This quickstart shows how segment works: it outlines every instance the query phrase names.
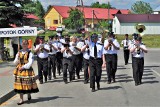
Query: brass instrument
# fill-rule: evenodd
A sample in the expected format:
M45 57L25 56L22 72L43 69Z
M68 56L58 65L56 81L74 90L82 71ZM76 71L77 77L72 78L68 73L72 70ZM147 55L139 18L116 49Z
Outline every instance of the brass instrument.
M135 29L136 27L136 31L141 35L139 36L143 36L145 34L143 33L146 29L145 25L141 24L136 24Z
M40 52L43 53L44 45L45 44L40 44Z
M139 56L140 52L140 45L141 44L137 43L135 45L137 48L137 53Z

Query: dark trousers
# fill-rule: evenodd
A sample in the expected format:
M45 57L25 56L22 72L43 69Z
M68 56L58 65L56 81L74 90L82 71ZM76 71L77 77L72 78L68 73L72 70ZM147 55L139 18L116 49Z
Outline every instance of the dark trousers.
M72 79L73 78L75 78L75 72L76 70L76 74L79 79L80 75L79 75L82 65L81 64L82 62L80 54L78 55L73 55L72 57L72 61L71 65L73 73Z
M71 82L72 79L72 74L73 76L72 72L72 68L71 64L72 60L71 58L63 58L63 78L64 82L67 81L67 69L69 72L69 76Z
M84 70L84 81L88 81L89 79L88 66L89 68L89 60L88 60L84 58L83 57Z
M12 44L14 56L14 60L15 58L15 57L18 52L18 44Z
M133 76L135 83L138 83L136 84L141 83L142 78L144 69L144 58L137 58L133 57L132 61L133 59Z
M105 55L106 63L106 67L108 79L108 82L111 82L111 78L114 79L115 79L115 74L117 70L117 54L107 54Z
M39 79L41 81L43 81L43 76L44 74L45 80L46 81L47 81L48 69L48 58L44 58L44 59L37 57L38 73ZM43 70L43 73L42 72Z
M56 65L58 73L60 74L60 70L61 70L63 66L62 65L63 53L59 52L57 52L56 57Z
M130 51L128 50L124 50L124 56L125 64L128 64L129 57Z
M51 72L52 69L53 77L56 77L56 55L49 55L48 60L48 76L50 80L52 75Z
M83 63L83 53L82 53L79 55L80 59L80 70L81 72L84 64Z
M98 85L100 83L102 71L102 58L96 59L95 59L91 57L90 57L89 61L90 73L90 88L95 88L95 81Z

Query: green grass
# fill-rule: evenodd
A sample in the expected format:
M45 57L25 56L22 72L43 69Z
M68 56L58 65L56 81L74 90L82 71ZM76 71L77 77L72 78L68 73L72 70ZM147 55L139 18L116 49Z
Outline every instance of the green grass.
M144 38L142 39L143 43L147 46L145 47L154 48L160 48L160 35L145 35L141 38ZM116 35L117 39L119 42L120 44L121 42L124 38L124 35ZM133 36L129 35L129 38L132 39L132 37Z

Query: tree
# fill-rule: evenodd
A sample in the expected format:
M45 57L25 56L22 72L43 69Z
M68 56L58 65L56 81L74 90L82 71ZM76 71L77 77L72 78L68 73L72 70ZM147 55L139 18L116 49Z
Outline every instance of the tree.
M14 24L16 24L18 26L22 26L24 21L25 21L24 12L23 8L22 7L24 4L30 2L30 0L1 0L0 3L0 28L7 28L12 27L9 25ZM0 37L0 59L2 59L3 53L2 54L2 49L4 46L4 38ZM17 6L17 4L21 5L22 6Z
M142 1L138 1L134 3L131 8L132 11L137 14L150 14L154 11L153 10L150 5L150 4Z
M44 17L45 13L45 11L41 3L42 2L40 2L37 0L36 5L35 9L36 7L36 13L35 13L38 17L42 19Z
M49 11L52 7L52 5L50 5L47 7L47 11Z
M115 8L113 7L112 7L110 3L107 4L105 3L100 4L99 2L94 2L96 3L92 3L91 6L93 8Z
M76 29L78 32L78 28L79 30L84 24L84 20L83 13L79 10L77 8L75 9L70 8L69 15L69 17L68 18L64 20L63 24L64 24L66 28L71 29Z

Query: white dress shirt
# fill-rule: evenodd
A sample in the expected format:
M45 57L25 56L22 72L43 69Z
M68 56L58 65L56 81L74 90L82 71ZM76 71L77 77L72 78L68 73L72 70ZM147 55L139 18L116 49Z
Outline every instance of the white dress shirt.
M56 54L58 50L56 50L52 47L49 48L52 48L52 52L47 53L51 55L52 55ZM56 48L58 49L58 41L52 41L52 45Z
M88 61L90 57L90 52L89 48L86 48L84 52L83 53L83 58L87 59ZM86 46L85 44L82 48L82 49L86 47Z
M68 58L72 56L72 55L69 51L67 54L66 50L63 52L63 57L66 58ZM69 48L73 53L74 48L75 47L70 46ZM61 50L65 49L65 48L66 47L62 46Z
M97 58L102 58L103 52L103 45L101 45L98 43L96 43L97 49ZM90 54L91 57L94 57L94 47L95 43L94 42L90 42L89 44Z
M137 50L136 48L134 52L132 52L133 57L137 58L141 58L144 57L144 53L141 49L140 52L140 54L137 54ZM146 46L144 44L140 44L140 47L146 50ZM133 45L132 46L130 50L136 47L137 46Z
M38 52L37 55L39 58L47 58L48 56L48 52L46 52L45 50L42 52ZM48 50L50 50L49 45L48 44L44 44L44 48ZM41 44L37 45L36 45L35 51L36 50L40 47Z
M104 49L103 53L106 54L117 54L118 50L113 47L115 46L111 46L111 50L108 50ZM113 39L113 43L116 47L120 48L120 45L116 39ZM104 41L104 47L105 47L109 44L108 39Z
M27 69L29 69L33 63L34 61L34 54L33 56L32 52L29 53L28 63L26 63L26 64L22 66L22 68ZM18 56L18 54L17 52L14 62L16 64L20 63ZM26 52L30 51L29 50L25 51L21 50L21 52L23 55L27 53Z
M131 45L131 40L125 40L127 39L123 40L122 40L121 44L123 45L124 49L129 49L130 43Z

